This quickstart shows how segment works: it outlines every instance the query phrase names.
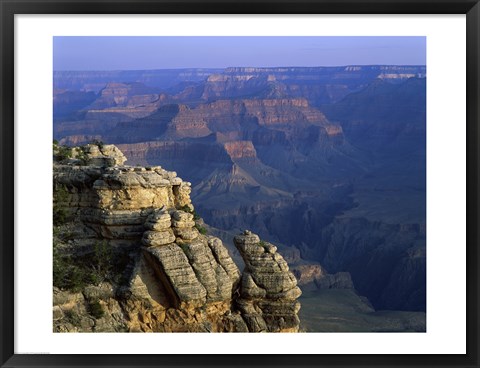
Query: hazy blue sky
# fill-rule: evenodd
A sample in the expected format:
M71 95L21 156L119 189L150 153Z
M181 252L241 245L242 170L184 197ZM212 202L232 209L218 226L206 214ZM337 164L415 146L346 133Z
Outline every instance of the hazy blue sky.
M232 66L332 66L378 64L403 65L426 65L426 37L202 37L188 37L54 37L54 70L123 70L177 68L220 68Z

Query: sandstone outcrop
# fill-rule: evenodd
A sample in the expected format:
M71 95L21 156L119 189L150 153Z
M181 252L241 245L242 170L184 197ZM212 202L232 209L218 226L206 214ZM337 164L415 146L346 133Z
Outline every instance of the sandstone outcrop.
M290 272L287 264L274 245L266 242L262 242L258 236L247 230L234 238L235 245L239 251L245 263L245 269L242 275L240 291L240 297L236 302L251 332L297 332L299 327L299 320L297 314L300 308L300 303L296 300L301 294L295 276Z
M87 157L89 165L96 166L112 166L123 165L127 159L123 154L116 146L112 145L104 145L100 146L93 144L89 144L85 146L85 153Z
M102 143L97 144L87 144L81 147L76 147L70 148L56 144L54 144L53 151L55 159L64 163L105 167L111 167L121 165L123 165L127 159L121 151L114 145L105 145Z
M294 332L298 330L299 290L287 264L272 245L258 245L259 239L254 235L241 235L234 241L239 242L247 267L243 276L220 239L206 234L190 200L191 184L177 177L176 173L167 171L160 167L134 167L124 165L124 156L117 147L110 145L90 144L84 147L70 148L70 158L58 160L58 155L67 149L57 145L57 160L54 164L54 205L65 212L65 218L61 224L57 224L54 236L57 252L86 265L87 269L96 274L104 267L110 272L72 291L56 289L53 310L55 332L91 331L170 332ZM251 239L258 239L256 244Z

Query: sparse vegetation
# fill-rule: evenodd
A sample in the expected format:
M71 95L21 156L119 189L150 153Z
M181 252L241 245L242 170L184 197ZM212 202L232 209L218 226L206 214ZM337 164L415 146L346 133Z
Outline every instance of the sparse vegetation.
M97 285L105 281L120 283L125 281L122 277L126 264L126 260L121 257L114 257L113 251L106 241L96 242L93 247L93 251L89 253L81 255L75 255L61 248L60 242L54 240L53 247L53 285L64 290L69 290L73 292L80 292L88 285Z
M89 160L87 154L86 150L86 146L82 146L77 152L76 158L80 161L79 164L83 166L87 165Z
M88 311L90 315L96 319L98 319L102 318L105 314L105 312L102 306L98 300L97 300L90 302L88 305Z
M178 209L185 212L189 213L193 213L192 209L187 205L185 205L179 208Z
M198 225L200 224L195 224L195 228L199 231L200 234L205 235L206 235L208 231L207 230L205 227Z
M107 241L103 240L103 241L94 243L93 265L96 284L106 280L112 280L114 276L113 271L113 252L112 247L108 245Z
M73 158L78 160L80 165L86 165L88 162L87 149L86 145L79 147L71 147L63 145L60 145L58 141L54 139L53 144L53 153L55 161L62 161L68 159ZM103 142L97 141L96 142L100 149L103 147Z
M68 201L68 191L65 186L61 185L56 185L53 190L53 220L54 226L58 226L64 224L67 219L67 211L65 203Z
M187 243L180 243L182 244L178 244L181 248L186 255L189 251L188 246L189 248L189 244Z
M69 158L72 158L73 153L73 149L71 147L59 145L58 141L54 141L53 146L54 158L58 161L62 161Z
M179 210L189 213L193 214L193 219L196 221L201 219L201 218L196 212L196 211L191 209L188 205L185 205L181 207L180 206Z
M81 263L78 262L77 258L70 255L61 250L59 243L54 241L53 248L53 285L64 290L69 290L73 292L80 292L86 285L95 283L94 274L89 269L84 267Z
M72 309L64 311L66 321L76 327L80 327L81 325L81 320L80 316L73 310Z
M60 249L58 244L54 240L53 249L53 285L61 289L68 290L75 292L80 292L88 283L89 273L85 272L86 271L76 265L72 258L64 254Z

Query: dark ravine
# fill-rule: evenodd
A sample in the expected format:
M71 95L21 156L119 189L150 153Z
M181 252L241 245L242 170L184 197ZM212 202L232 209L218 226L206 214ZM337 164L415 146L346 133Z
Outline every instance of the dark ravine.
M322 229L319 237L308 245L303 244L299 247L303 258L317 260L331 273L345 271L350 273L360 294L368 297L376 309L382 309L420 311L425 311L426 286L425 271L426 258L425 229L415 225L394 225L357 218L335 220L330 224Z

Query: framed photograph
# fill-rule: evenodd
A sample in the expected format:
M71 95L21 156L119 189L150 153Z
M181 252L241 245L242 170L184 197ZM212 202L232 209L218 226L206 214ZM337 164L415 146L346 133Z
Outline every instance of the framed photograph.
M2 179L1 184L1 367L42 366L387 366L478 366L478 196L479 6L477 1L385 2L209 2L124 1L120 2L20 1L1 0Z

